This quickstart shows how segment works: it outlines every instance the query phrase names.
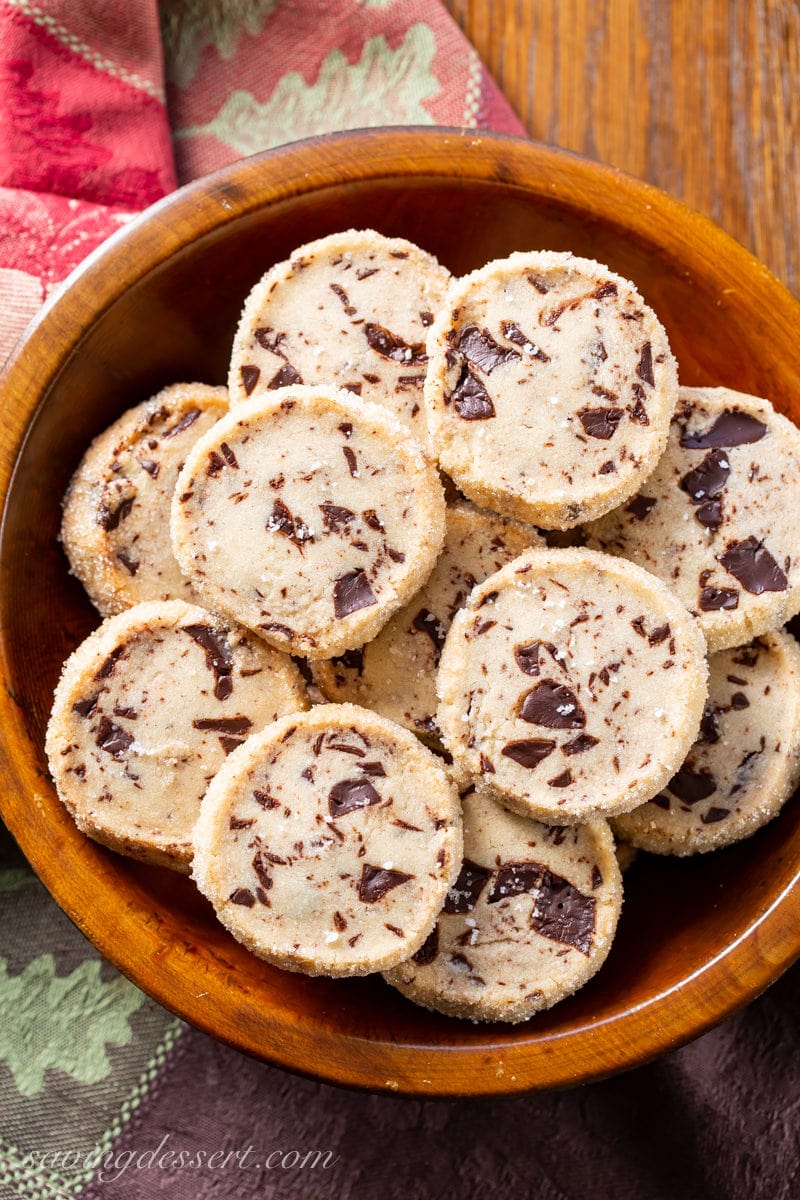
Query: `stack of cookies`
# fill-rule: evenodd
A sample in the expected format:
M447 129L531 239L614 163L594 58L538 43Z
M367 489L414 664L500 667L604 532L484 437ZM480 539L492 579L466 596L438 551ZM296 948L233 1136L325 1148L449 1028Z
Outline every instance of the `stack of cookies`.
M47 753L58 793L82 831L123 854L190 873L229 931L254 953L285 969L340 977L378 972L412 1000L443 1013L479 1020L521 1021L577 990L603 965L611 946L622 904L621 853L694 854L747 837L777 813L800 778L800 649L781 627L800 607L800 541L790 516L800 495L800 432L763 400L722 389L681 388L666 333L633 284L593 261L553 252L516 253L459 279L409 241L350 230L302 247L260 279L247 299L233 346L228 389L178 383L126 413L90 446L66 497L62 536L69 563L105 620L64 665L47 733Z

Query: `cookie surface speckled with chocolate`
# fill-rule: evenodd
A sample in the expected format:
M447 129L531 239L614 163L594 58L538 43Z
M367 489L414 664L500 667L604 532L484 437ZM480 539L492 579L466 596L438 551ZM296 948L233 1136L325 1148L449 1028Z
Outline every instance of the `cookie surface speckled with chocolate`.
M73 476L65 499L61 538L73 574L81 581L96 608L106 617L146 600L182 599L194 603L199 598L181 572L173 554L169 533L169 510L177 476L190 447L228 410L227 389L197 384L176 384L129 410L93 441Z
M677 399L677 369L663 327L631 283L596 262L567 253L543 252L515 253L452 283L445 306L431 329L427 342L429 361L425 397L429 434L441 466L472 501L544 528L566 529L608 511L635 493L657 463L666 443L669 421Z
M697 734L707 693L705 644L695 621L662 582L630 562L584 549L528 550L475 588L453 622L442 653L437 681L439 726L459 781L470 782L516 811L552 823L574 823L628 811L657 794L679 768Z
M66 663L56 690L46 738L46 751L57 792L81 830L99 842L131 857L186 872L192 853L190 836L205 788L228 754L248 736L284 713L307 706L305 690L295 664L250 633L203 609L177 601L145 602L108 619L80 645Z
M389 411L331 387L297 387L256 397L232 410L193 448L180 475L172 506L173 548L181 568L209 606L229 614L279 648L304 657L319 658L342 653L369 640L428 578L445 537L445 502L437 472L419 444Z
M634 846L658 854L685 855L709 851L746 838L775 817L800 781L800 647L787 632L767 633L746 645L714 654L709 661L709 695L697 740L679 771L655 799L613 821L615 831Z
M756 636L781 626L800 609L800 546L796 515L800 507L800 429L774 410L768 401L724 388L681 388L665 454L639 493L627 503L587 527L588 541L593 547L631 559L663 579L699 621L711 652L740 645Z
M285 969L316 975L360 975L388 968L416 952L423 943L458 872L462 855L461 811L457 793L438 759L409 732L369 711L350 705L324 705L284 718L252 738L228 760L207 791L194 833L195 855L191 871L202 893L211 901L223 925L252 952Z
M437 744L435 678L442 646L455 613L464 604L472 587L530 546L543 545L541 537L532 527L508 520L462 501L447 508L447 530L443 549L427 582L405 607L394 615L373 641L338 658L313 664L315 680L331 701L350 701L375 710Z
M427 364L426 334L443 302L450 276L434 257L404 239L386 237L371 230L349 230L297 248L287 261L275 265L254 288L247 299L234 342L229 377L232 404L265 389L278 389L289 384L331 384L389 408L423 443L427 439L422 391Z
M578 990L600 969L609 952L622 904L621 876L608 823L601 820L582 825L552 826L515 815L477 793L463 794L464 862L431 933L417 953L383 976L415 1003L446 1014L475 1020L521 1022Z

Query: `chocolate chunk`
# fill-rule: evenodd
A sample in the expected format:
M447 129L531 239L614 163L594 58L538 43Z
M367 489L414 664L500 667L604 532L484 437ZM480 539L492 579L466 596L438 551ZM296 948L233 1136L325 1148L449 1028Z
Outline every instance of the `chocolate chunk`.
M196 408L188 410L180 420L169 430L163 436L166 438L172 438L183 432L194 424L199 418L201 414L200 410Z
M335 818L341 817L352 811L381 803L382 797L367 779L346 779L337 783L330 789L328 802L330 814Z
M501 754L509 758L523 767L529 769L533 769L554 750L556 744L554 740L542 739L529 739L509 742L501 749Z
M357 310L350 302L348 295L345 290L338 283L330 283L329 286L331 291L335 294L342 304L346 315L351 316L355 315Z
M514 655L517 664L524 673L531 676L538 676L540 672L539 661L539 654L541 646L540 642L537 641L515 648Z
M421 343L408 344L403 339L376 323L366 323L363 327L363 333L370 347L383 357L401 363L425 364L428 360L425 350L425 345Z
M574 948L587 956L590 952L594 935L596 902L594 898L584 895L567 880L544 869L531 921L531 927L543 936Z
M371 904L381 899L392 889L410 880L414 876L397 870L381 868L370 864L364 864L358 886L358 894L362 902Z
M377 603L377 599L371 587L368 579L363 569L356 569L338 577L334 583L333 594L335 616L340 619L363 608L371 606Z
M624 416L624 410L616 407L608 408L594 408L580 410L577 414L587 435L600 440L608 440L613 437L621 420Z
M358 477L358 468L356 455L352 448L348 446L342 447L351 477Z
M720 739L721 735L721 731L719 722L718 711L711 701L707 701L702 715L700 726L700 740L708 744L716 744Z
M217 699L224 700L232 693L233 687L232 671L233 667L233 655L226 642L216 635L208 625L194 624L181 627L204 650L207 668L215 675L216 681L214 693Z
M342 655L334 657L331 661L348 669L357 671L359 677L363 671L363 648L357 648L345 651Z
M323 517L323 522L327 530L332 532L337 531L343 526L355 518L355 512L345 507L328 502L323 502L319 507Z
M555 788L561 788L569 786L573 782L573 778L569 770L565 770L557 776L548 781L548 786Z
M386 772L382 764L376 761L371 761L358 764L358 768L366 775L373 777L386 777Z
M281 333L273 337L269 336L275 333L271 327L255 329L254 336L257 342L266 350L280 357L285 358L284 352L281 345L286 341L286 337L285 333Z
M424 966L428 965L434 961L438 955L439 949L439 929L437 923L419 950L412 956L412 960L419 966Z
M700 820L704 824L709 824L718 822L726 818L730 813L730 809L715 806L711 806L705 813L701 814Z
M264 809L268 811L279 806L279 801L273 798L269 793L262 790L254 789L252 794L255 801Z
M239 464L234 452L227 442L222 442L220 446L220 450L225 460L230 467L234 469L238 469Z
M250 908L255 905L255 898L250 890L246 888L238 888L230 895L229 899L232 903Z
M482 381L472 373L469 367L465 364L462 369L457 385L451 396L456 410L461 418L465 420L483 420L493 418L496 414L493 403Z
M733 693L730 700L730 705L731 709L738 711L748 708L750 705L749 701L744 693L738 691Z
M140 564L139 561L132 558L124 551L119 551L116 556L131 576L135 576L138 570Z
M232 831L247 829L252 827L255 823L255 818L243 819L232 815L229 819L229 829Z
M589 734L584 734L579 735L562 746L562 751L565 755L570 756L586 752L599 743L599 739Z
M432 325L434 320L434 314L428 310L424 310L419 313L421 323L424 327L428 327Z
M251 395L260 378L260 368L254 365L243 365L240 369L240 373L241 379L246 395Z
M724 450L716 449L710 452L697 467L687 473L680 481L679 485L691 498L693 503L700 506L695 514L698 521L708 528L716 530L722 522L722 513L720 497L727 483L730 473L730 465Z
M704 769L698 772L694 771L685 764L670 781L667 786L669 791L677 798L687 804L692 805L712 795L717 790L717 782L714 776L708 770Z
M466 359L487 374L491 373L499 366L521 358L516 350L505 349L498 344L487 329L479 330L475 324L468 324L461 332L458 343L458 349Z
M112 675L118 661L125 651L125 645L115 648L107 657L94 676L95 680L105 679Z
M208 477L215 478L219 475L224 467L224 462L221 456L215 450L209 451L206 473Z
M434 649L434 659L437 666L445 640L446 631L436 616L423 606L412 620L412 628L427 635L431 639Z
M492 874L491 869L485 868L465 858L462 867L457 879L448 892L443 905L443 912L450 914L454 914L470 912L475 906L484 887Z
M294 516L286 504L280 499L275 499L273 509L265 528L270 532L278 533L284 536L302 551L303 543L315 541L313 535L303 520L298 516Z
M133 735L112 722L109 718L103 716L98 727L95 740L98 747L115 758L122 758L134 741Z
M705 433L690 434L684 429L680 438L680 444L683 448L694 449L704 449L714 447L734 447L739 445L755 443L763 438L767 431L767 426L756 418L746 413L726 409Z
M219 740L222 748L225 754L229 754L238 747L243 744L244 738L231 736L224 734L219 734Z
M651 386L654 386L653 364L651 343L648 340L642 347L640 359L637 369L637 374L643 381Z
M111 532L117 529L120 524L131 512L134 502L134 497L128 497L121 502L117 508L112 509L102 503L98 508L95 521L107 532Z
M497 870L493 884L487 900L487 904L493 904L520 894L536 892L547 869L540 864L535 862L505 863Z
M301 375L291 363L285 362L282 366L274 375L267 385L268 389L275 390L291 385L303 383Z
M100 691L90 696L73 704L72 710L82 717L87 718L93 715L100 695Z
M780 592L788 589L788 581L786 575L762 542L752 536L737 542L728 543L724 554L719 557L719 562L750 594L759 595L765 592Z
M139 461L140 465L153 479L157 478L160 470L160 465L155 460L143 459Z
M701 591L699 604L701 611L716 611L722 609L734 609L738 608L739 594L738 589L708 587L704 587Z
M530 723L556 729L572 729L583 728L586 723L585 713L573 690L551 679L546 679L524 695L520 703L518 714L522 719Z
M255 855L252 862L253 869L259 881L266 890L270 890L273 886L273 880L270 871L270 864L274 863L284 865L286 860L261 849Z
M236 735L245 734L252 726L251 720L242 714L234 717L200 718L193 720L193 727L199 730L205 730Z
M514 321L502 321L501 326L503 335L509 340L516 344L526 348L531 357L545 363L550 362L550 356L536 346L533 340L526 335Z
M526 277L527 281L532 285L539 294L547 294L550 289L547 283L539 277L529 273Z
M617 284L612 281L606 281L598 286L592 294L592 298L597 299L603 299L610 296L617 296L618 292Z
M385 528L379 517L374 509L363 510L362 516L365 523L368 527L377 532L385 532Z
M595 864L592 869L592 889L595 890L602 885L603 881L602 873L597 865Z

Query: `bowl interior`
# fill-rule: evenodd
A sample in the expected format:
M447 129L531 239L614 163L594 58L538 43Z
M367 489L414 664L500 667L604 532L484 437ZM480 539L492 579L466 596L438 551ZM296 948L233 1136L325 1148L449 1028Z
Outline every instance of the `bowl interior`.
M606 967L580 994L520 1027L474 1026L418 1010L377 978L339 982L309 979L272 969L232 942L188 880L117 857L79 835L51 791L42 747L52 692L64 659L98 621L67 565L57 540L62 494L89 441L126 408L178 379L225 383L230 344L245 295L264 270L303 242L347 227L370 227L416 241L458 274L517 249L566 249L598 259L634 281L667 328L685 384L723 384L769 397L785 413L800 420L800 360L796 353L799 308L755 260L697 215L610 170L507 138L468 140L439 132L353 134L276 152L233 166L182 191L100 250L35 327L5 377L3 402L14 426L2 442L7 491L0 555L0 631L7 697L3 697L3 815L59 902L112 960L163 1003L226 1041L272 1061L343 1083L431 1094L473 1094L576 1082L640 1061L693 1036L760 990L800 950L800 914L794 873L800 847L800 805L792 801L774 823L741 846L686 862L643 857L630 872L619 934ZM780 936L766 936L780 908Z

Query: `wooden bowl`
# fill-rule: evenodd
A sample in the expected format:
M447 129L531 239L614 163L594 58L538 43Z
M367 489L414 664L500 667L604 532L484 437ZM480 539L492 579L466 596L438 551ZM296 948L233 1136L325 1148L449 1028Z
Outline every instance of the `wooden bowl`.
M460 274L516 249L551 248L592 256L634 280L666 326L686 384L722 384L766 396L800 422L800 307L760 263L708 221L660 192L607 167L521 140L443 130L375 130L316 139L247 159L185 187L146 212L88 258L33 324L2 378L0 601L2 815L47 888L88 938L125 974L164 1005L208 1033L273 1064L344 1085L430 1096L510 1093L586 1082L640 1063L696 1036L757 995L800 953L800 804L791 801L777 820L740 846L685 862L644 858L630 871L620 931L606 966L581 993L521 1026L477 1025L428 1014L375 978L337 982L283 973L250 955L227 935L189 880L118 857L81 836L56 798L47 774L42 740L60 664L98 621L57 545L61 497L88 441L128 407L177 379L224 383L231 340L244 297L261 272L303 242L353 225L411 238Z

